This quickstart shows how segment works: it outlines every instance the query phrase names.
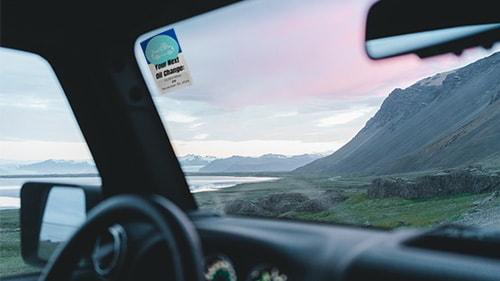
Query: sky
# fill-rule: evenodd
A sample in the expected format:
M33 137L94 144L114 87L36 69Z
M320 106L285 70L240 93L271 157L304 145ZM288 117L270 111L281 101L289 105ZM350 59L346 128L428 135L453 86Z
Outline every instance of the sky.
M12 50L0 48L0 163L7 163L11 161L26 161L56 159L87 160L91 158L90 153L81 133L64 94L49 64L38 55Z
M241 3L166 27L174 28L193 79L193 85L165 94L159 94L153 85L150 89L178 156L193 154L226 157L234 155L257 156L268 153L291 155L310 153L331 153L350 140L378 110L382 102L394 88L405 88L420 80L435 74L463 66L500 49L498 43L490 52L480 49L467 51L460 57L448 55L422 60L412 55L372 62L365 54L363 44L364 21L371 0L353 1L326 1L254 0ZM90 155L59 85L48 64L37 56L0 49L0 158L20 161L54 159L88 159Z

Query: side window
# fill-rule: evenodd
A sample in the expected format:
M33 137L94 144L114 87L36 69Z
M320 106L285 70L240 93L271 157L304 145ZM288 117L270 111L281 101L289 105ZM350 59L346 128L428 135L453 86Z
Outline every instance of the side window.
M101 181L92 158L64 94L51 67L44 59L37 55L8 49L0 48L0 213L0 279L4 276L31 272L40 270L24 263L20 254L20 226L19 222L20 190L23 183L27 181L69 183L87 185L100 185Z

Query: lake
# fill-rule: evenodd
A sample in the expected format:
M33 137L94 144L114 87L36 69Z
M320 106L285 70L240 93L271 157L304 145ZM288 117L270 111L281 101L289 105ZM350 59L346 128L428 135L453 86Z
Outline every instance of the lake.
M20 189L23 183L30 181L31 182L49 182L61 184L96 185L100 185L101 181L99 177L41 177L37 178L0 178L0 209L5 209L20 208ZM275 180L278 178L266 177L247 177L225 176L188 176L187 179L191 192L207 192L229 187L244 183L267 181Z

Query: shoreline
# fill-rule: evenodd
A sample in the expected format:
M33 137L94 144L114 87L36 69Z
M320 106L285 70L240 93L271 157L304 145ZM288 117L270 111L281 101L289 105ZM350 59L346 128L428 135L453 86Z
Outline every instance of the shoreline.
M212 172L208 173L196 172L185 172L184 175L187 176L216 176L247 177L273 177L282 178L288 176L290 176L290 172L283 171L285 172ZM76 178L85 177L100 177L99 173L80 173L76 174L20 174L4 175L0 175L0 179L32 178L51 178L49 177L57 178L72 177Z
M189 178L191 178L190 191L193 194L207 193L220 191L250 183L259 183L276 181L282 178L276 176L272 177L261 175L259 176L239 173L238 176L226 174L223 175L219 174L186 175L189 184ZM19 190L21 189L22 183L18 180L26 179L26 180L39 178L42 181L47 181L42 179L58 178L61 179L75 178L75 182L78 177L86 182L85 178L101 179L95 174L59 174L57 175L22 175L0 176L0 210L13 209L18 209L20 206L20 199ZM214 178L212 179L203 179L203 177ZM6 185L1 186L3 180ZM19 183L13 182L11 181L19 181ZM56 182L60 180L52 180ZM197 180L196 178L202 178Z
M7 179L26 178L63 178L68 177L72 178L91 177L100 177L99 174L93 173L85 173L83 174L32 174L25 174L5 175L0 175L0 179Z

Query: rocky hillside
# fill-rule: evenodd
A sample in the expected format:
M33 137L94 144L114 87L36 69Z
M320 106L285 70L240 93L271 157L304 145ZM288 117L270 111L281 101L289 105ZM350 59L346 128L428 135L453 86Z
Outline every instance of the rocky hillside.
M297 169L296 173L305 175L326 176L349 174L389 174L436 168L452 168L478 163L486 163L500 159L500 51L460 69L440 74L424 79L405 89L395 89L386 99L377 113L353 139L333 154Z

